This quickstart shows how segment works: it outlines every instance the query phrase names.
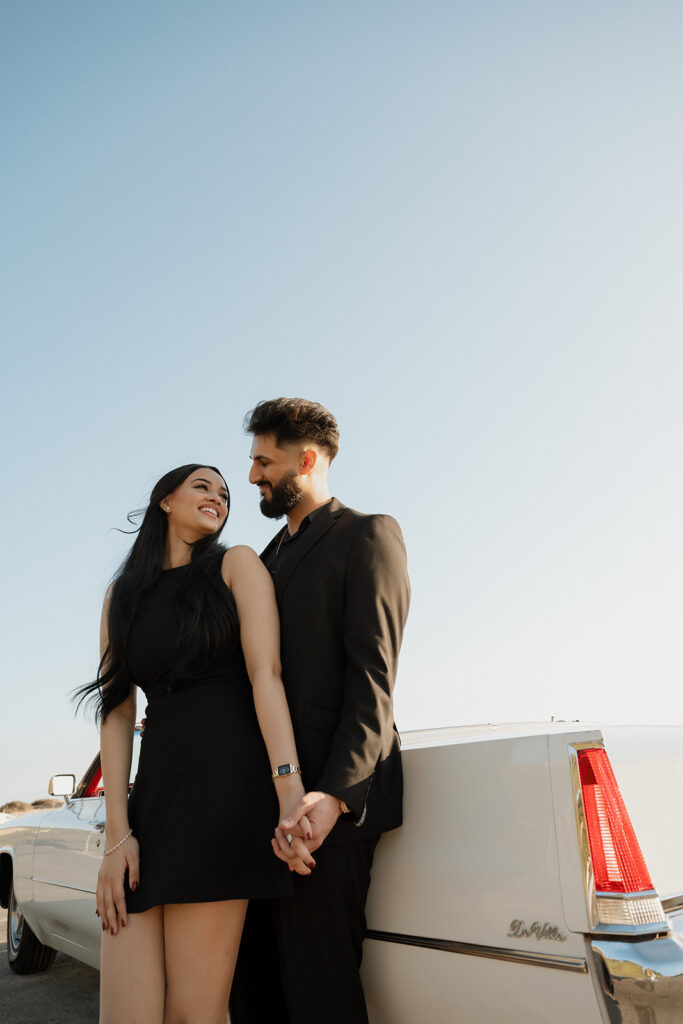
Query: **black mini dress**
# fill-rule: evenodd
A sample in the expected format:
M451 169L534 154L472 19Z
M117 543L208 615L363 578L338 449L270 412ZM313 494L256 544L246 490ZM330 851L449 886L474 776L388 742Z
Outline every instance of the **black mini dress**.
M275 857L270 844L278 818L278 806L266 749L255 713L252 691L239 640L184 682L169 684L169 674L176 656L180 621L175 600L188 566L163 571L159 581L143 595L129 635L128 656L133 675L148 700L138 769L129 799L129 822L140 847L140 885L133 893L126 882L126 903L129 913L143 912L157 905L252 898L274 898L292 893L288 867Z

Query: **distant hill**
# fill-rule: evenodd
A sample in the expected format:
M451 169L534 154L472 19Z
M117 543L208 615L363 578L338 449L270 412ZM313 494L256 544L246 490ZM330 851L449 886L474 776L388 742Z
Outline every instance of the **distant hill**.
M10 801L0 806L0 820L6 820L9 818L18 816L38 810L47 810L61 806L63 801L59 799L46 798L42 798L29 803L19 800Z

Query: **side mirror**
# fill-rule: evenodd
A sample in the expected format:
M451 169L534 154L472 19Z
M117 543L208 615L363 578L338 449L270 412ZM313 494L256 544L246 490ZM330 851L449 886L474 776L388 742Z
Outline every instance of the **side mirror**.
M66 802L74 794L76 787L76 782L75 775L71 774L59 774L51 777L48 788L49 794L53 796L60 796L64 797Z

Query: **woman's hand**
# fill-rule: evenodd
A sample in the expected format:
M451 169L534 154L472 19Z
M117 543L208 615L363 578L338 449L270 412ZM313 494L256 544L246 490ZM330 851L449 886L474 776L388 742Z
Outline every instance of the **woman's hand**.
M139 846L137 841L131 834L120 847L103 857L98 876L96 895L97 913L101 920L103 931L110 930L112 935L116 934L120 926L125 927L127 923L127 911L125 903L124 882L126 871L128 872L128 880L131 890L136 890L139 884ZM116 839L111 842L120 841Z
M312 833L310 824L306 815L302 815L291 833L284 832L281 827L276 828L274 837L271 841L274 853L282 860L288 864L290 871L295 871L302 875L310 875L312 870L315 866L315 862L310 853L306 840L312 839ZM295 792L288 794L288 798L283 798L285 794L279 793L280 801L280 819L285 818L297 808L304 794L303 786L299 785L300 796Z

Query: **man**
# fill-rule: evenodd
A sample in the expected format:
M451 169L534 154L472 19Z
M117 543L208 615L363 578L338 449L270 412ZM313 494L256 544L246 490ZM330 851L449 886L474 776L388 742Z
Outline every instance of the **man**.
M392 693L410 593L403 540L399 526L389 515L360 515L331 496L327 480L329 465L337 453L339 433L334 417L318 403L283 398L262 402L246 417L245 428L252 436L250 481L260 489L262 514L272 518L287 517L287 522L260 556L273 576L280 615L283 676L307 795L275 832L274 852L285 861L300 857L316 864L309 877L292 873L294 896L267 904L251 901L231 1001L231 1024L261 1024L267 1015L281 1024L363 1024L368 1021L359 973L365 925L364 911L375 845L382 833L401 824L402 782L399 741L393 718ZM278 973L273 928L278 944L283 993L272 984ZM306 813L312 830L304 836L298 820Z

